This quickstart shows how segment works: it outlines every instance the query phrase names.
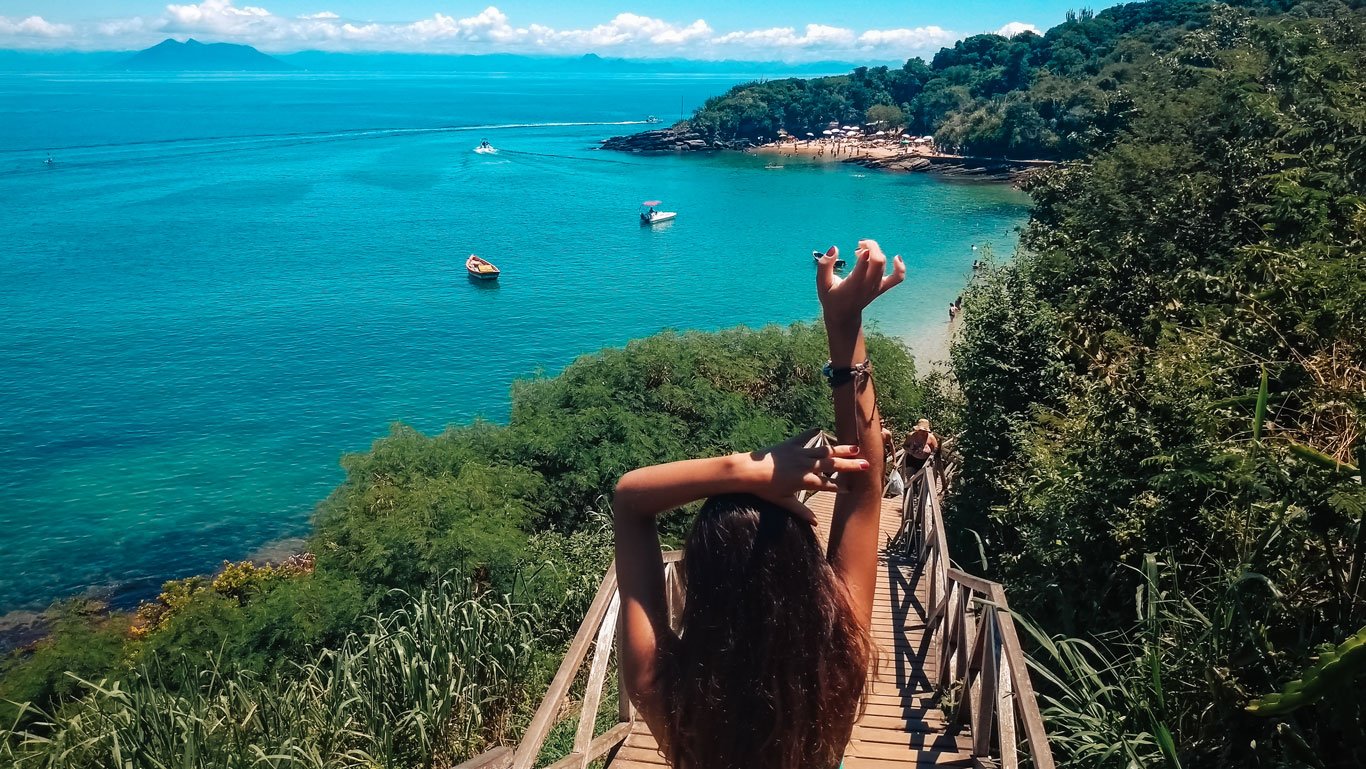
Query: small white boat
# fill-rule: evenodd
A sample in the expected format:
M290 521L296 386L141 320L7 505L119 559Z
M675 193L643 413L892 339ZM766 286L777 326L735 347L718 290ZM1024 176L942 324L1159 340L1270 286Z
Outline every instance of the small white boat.
M644 122L648 124L656 124L662 122L662 120L656 116L652 115L648 115Z
M483 140L474 150L475 153L482 154L497 154L498 150L486 140Z
M764 168L767 170L771 170L782 169L784 166L781 164L771 163L767 163Z
M642 205L643 209L640 215L641 225L651 225L671 220L677 217L677 212L660 211L657 208L662 202L657 200L645 201Z

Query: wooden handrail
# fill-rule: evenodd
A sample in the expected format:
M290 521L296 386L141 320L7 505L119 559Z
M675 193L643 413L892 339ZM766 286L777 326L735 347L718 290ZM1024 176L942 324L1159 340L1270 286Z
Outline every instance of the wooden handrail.
M627 738L636 715L623 686L618 687L620 703L616 722L601 735L594 736L610 659L619 639L620 598L614 563L608 568L578 630L516 750L496 748L461 765L458 769L532 769L548 735L562 716L562 705L592 648L592 656L570 754L551 764L549 769L581 769L620 746ZM666 594L671 622L676 629L681 620L683 580L681 551L664 552Z
M929 578L929 592L926 623L929 644L938 651L938 687L942 693L957 691L958 707L948 716L956 727L968 726L971 731L973 756L995 762L1002 769L1016 769L1020 764L1019 752L1023 747L1035 769L1054 769L1053 757L1003 585L965 572L952 564L941 506L942 493L933 457L906 480L902 527L903 555L913 557L916 569Z

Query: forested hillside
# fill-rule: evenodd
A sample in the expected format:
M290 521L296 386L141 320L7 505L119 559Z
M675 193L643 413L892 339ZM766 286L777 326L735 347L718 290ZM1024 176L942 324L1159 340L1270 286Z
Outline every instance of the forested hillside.
M966 328L952 354L961 394L960 450L966 465L951 509L958 554L979 553L976 565L1009 585L1012 604L1050 634L1076 638L1038 647L1038 658L1052 676L1050 730L1068 766L1366 766L1366 635L1366 535L1361 467L1366 416L1366 21L1361 10L1333 2L1300 4L1282 16L1262 17L1221 5L1168 52L1127 68L1123 130L1106 137L1101 149L1033 180L1034 212L1018 258L979 277L965 299ZM1257 701L1286 688L1287 697Z
M1141 86L1151 68L1168 59L1186 34L1209 27L1216 4L1197 0L1155 0L1116 6L1097 13L1085 10L1067 13L1067 20L1039 35L1027 31L1009 39L993 34L974 35L941 50L928 62L914 57L900 68L860 67L847 75L810 79L783 79L742 85L706 102L688 121L690 127L715 140L774 138L780 128L798 137L819 133L832 121L907 130L914 135L933 134L940 147L978 155L1054 159L1078 158L1108 145L1134 116L1134 87ZM1248 12L1265 15L1288 11L1294 2L1234 2ZM1296 5L1296 14L1330 14L1330 6L1349 7L1350 3Z

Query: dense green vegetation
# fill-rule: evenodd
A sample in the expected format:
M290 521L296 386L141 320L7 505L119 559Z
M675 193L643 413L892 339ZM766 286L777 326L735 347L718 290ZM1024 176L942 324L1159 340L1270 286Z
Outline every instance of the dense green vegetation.
M106 616L80 604L65 605L52 637L0 664L0 724L19 726L0 733L0 761L35 767L136 767L313 766L448 766L521 730L611 560L604 496L623 472L644 464L767 446L813 425L833 425L830 397L819 371L827 356L824 330L800 324L787 328L659 335L578 360L557 377L518 382L508 425L477 423L428 437L400 425L367 452L343 457L347 480L319 507L308 555L271 567L232 563L213 576L174 581L134 616ZM921 390L906 348L884 336L870 340L889 419L904 428L920 415ZM679 532L686 515L669 522Z
M1012 605L1042 627L1040 652L1057 752L1071 766L1366 766L1366 668L1345 643L1366 625L1366 493L1361 474L1366 404L1366 15L1342 3L1309 3L1280 16L1259 16L1222 5L1161 55L1138 53L1119 93L1127 105L1123 125L1080 162L1039 175L1030 185L1035 204L1020 257L979 277L965 299L967 325L953 356L961 397L959 447L965 461L949 524L962 537L957 553L976 553L980 536L986 569L1010 586ZM1284 688L1297 709L1248 705ZM1152 36L1117 40L1116 51Z
M1201 0L1155 0L1116 6L1094 14L1088 10L1069 12L1067 20L1041 35L1025 32L1008 39L996 34L973 35L939 51L929 62L913 57L900 68L860 67L847 75L810 79L792 78L744 84L706 102L687 122L708 137L729 140L775 138L780 128L798 137L820 133L832 121L841 124L866 124L879 128L904 128L913 134L934 134L939 147L976 155L1055 159L1079 158L1107 146L1135 116L1132 87L1143 81L1154 66L1162 66L1189 32L1209 29L1217 5ZM1265 13L1282 12L1292 3L1245 0L1233 4ZM1336 3L1297 5L1297 13L1331 14Z

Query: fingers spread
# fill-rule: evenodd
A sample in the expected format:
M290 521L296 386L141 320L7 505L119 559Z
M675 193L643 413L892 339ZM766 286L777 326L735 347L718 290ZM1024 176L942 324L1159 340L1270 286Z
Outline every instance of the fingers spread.
M777 504L785 509L795 518L813 526L817 525L817 520L815 515L808 507L803 504L794 496L790 497L785 497L777 501Z
M860 245L855 252L856 262L853 268L849 272L845 280L853 283L857 285L865 280L869 272L868 261L868 251L863 246L864 241L860 241Z
M827 475L838 472L862 472L870 469L867 460L831 457L820 460L817 464L820 472Z
M835 273L835 265L838 257L828 251L817 263L817 273L816 277L818 294L824 294L842 281ZM830 251L835 251L833 246Z
M896 255L893 260L893 270L891 274L882 278L881 284L879 290L879 295L889 290L904 281L907 271L904 261L900 255Z
M834 455L835 447L827 444L825 445L817 446L805 448L803 451L805 456L814 459L822 459Z
M806 474L803 478L803 488L813 491L838 491L839 487L834 480L814 472Z

